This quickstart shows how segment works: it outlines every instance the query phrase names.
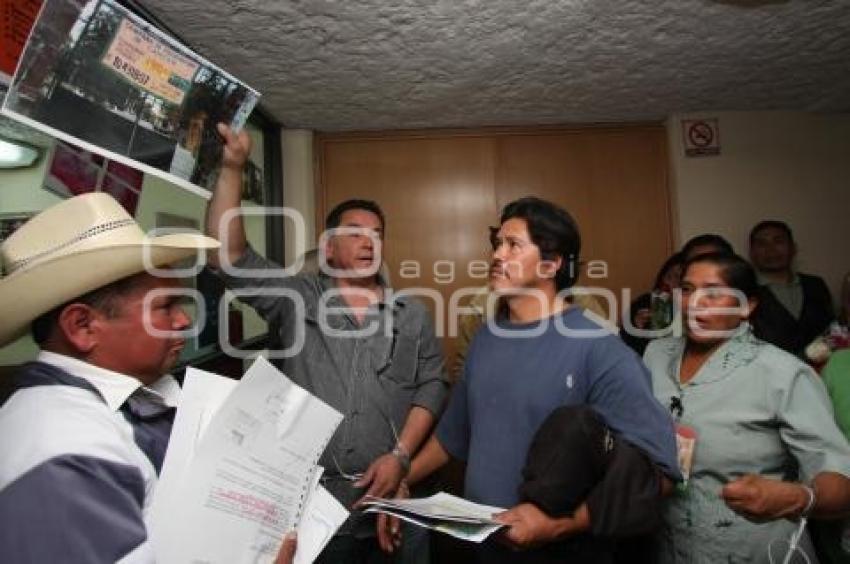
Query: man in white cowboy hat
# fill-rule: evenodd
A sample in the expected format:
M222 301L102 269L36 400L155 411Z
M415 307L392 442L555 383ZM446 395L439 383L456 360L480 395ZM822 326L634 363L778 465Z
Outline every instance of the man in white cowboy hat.
M33 218L0 246L0 312L0 347L30 330L41 351L35 361L22 366L15 378L15 390L0 410L0 562L19 563L72 562L154 562L145 520L168 441L180 387L167 373L177 360L185 342L181 334L192 322L179 304L178 280L153 270L218 246L218 241L201 235L183 233L149 237L112 197L99 192L68 199ZM289 540L279 562L289 562L295 547Z

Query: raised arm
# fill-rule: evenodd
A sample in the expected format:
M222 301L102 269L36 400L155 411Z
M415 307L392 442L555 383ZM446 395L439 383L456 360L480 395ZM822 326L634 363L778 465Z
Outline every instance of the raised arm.
M251 149L251 140L244 129L238 133L233 132L229 127L223 124L218 124L218 130L225 140L222 158L222 165L215 189L207 208L206 227L206 234L217 239L223 243L219 253L210 253L209 262L216 268L220 267L220 257L226 256L231 264L245 252L246 240L244 224L241 215L236 215L226 225L222 225L222 219L229 210L238 209L241 204L242 171Z

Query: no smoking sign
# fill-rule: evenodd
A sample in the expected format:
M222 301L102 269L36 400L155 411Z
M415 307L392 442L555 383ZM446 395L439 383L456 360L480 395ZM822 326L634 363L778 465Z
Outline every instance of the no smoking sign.
M703 156L716 155L720 154L719 129L718 119L713 119L682 120L684 148L686 156Z

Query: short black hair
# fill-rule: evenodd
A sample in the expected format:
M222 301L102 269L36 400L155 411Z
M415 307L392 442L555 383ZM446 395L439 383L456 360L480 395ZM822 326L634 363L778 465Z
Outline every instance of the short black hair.
M765 220L756 224L751 230L749 236L749 241L751 246L760 231L770 228L774 228L784 232L792 244L795 242L792 231L788 224L782 221L776 220Z
M62 311L71 304L80 303L87 305L104 313L109 317L117 315L119 299L130 293L136 286L138 280L137 275L132 275L113 282L89 292L79 297L67 301L36 318L31 324L32 337L36 344L43 345L52 335Z
M731 253L710 253L699 255L685 262L683 273L692 265L698 263L709 263L719 266L723 280L728 286L741 292L748 298L756 297L759 292L759 286L755 270L750 263L738 255Z
M340 226L342 216L346 211L355 210L362 210L370 212L376 215L379 219L381 224L381 228L385 230L385 217L383 212L378 204L372 200L356 199L350 199L337 204L326 217L325 224L325 229L333 229Z
M540 250L541 257L546 260L553 260L559 257L562 258L562 264L555 276L555 283L558 291L571 287L575 283L578 276L578 264L581 245L581 239L578 227L572 216L564 209L551 202L535 197L524 197L506 205L501 213L500 222L502 224L511 219L516 218L525 220L531 240Z
M677 266L680 266L684 264L684 255L680 251L669 256L660 268L657 274L653 288L656 289L660 287L663 280L668 271Z
M730 242L720 235L712 233L696 235L687 241L680 252L685 260L695 257L689 257L690 253L696 248L702 246L714 246L717 252L727 254L734 254L734 250Z

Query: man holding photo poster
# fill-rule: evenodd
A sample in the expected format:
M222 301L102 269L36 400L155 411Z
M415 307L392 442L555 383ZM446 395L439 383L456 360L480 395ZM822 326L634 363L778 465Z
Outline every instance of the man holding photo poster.
M258 255L247 243L242 216L232 213L240 207L242 170L250 150L250 139L244 131L237 134L221 124L219 130L226 140L221 173L207 212L207 232L225 242L218 256L209 257L231 289L252 291L254 295L240 297L279 330L282 345L295 351L282 359L280 368L289 378L345 415L320 464L326 469L322 484L348 508L366 495L385 496L393 494L409 470L410 460L431 430L443 406L448 384L443 365L442 350L436 338L428 311L418 302L407 297L393 297L378 272L385 224L382 210L373 202L353 199L337 205L328 215L322 249L329 265L320 273L281 277L273 264ZM384 561L376 537L374 517L360 514L351 517L321 555L318 562L351 564ZM304 338L298 347L299 334Z

